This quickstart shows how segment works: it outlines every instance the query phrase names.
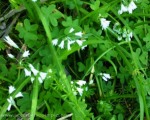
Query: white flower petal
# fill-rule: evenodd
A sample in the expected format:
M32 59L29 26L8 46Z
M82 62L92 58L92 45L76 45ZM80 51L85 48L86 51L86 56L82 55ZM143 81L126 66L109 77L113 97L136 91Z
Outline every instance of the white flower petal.
M82 40L76 40L77 44L80 46L82 46L83 42Z
M83 32L82 34L82 32L78 32L74 34L77 36L82 37Z
M19 48L16 43L12 40L11 39L9 36L5 36L4 38L5 42L6 42L11 46L17 48Z
M7 100L9 104L8 108L7 109L9 112L10 110L12 105L15 105L15 102L11 96L9 96L11 97L7 99Z
M27 51L25 51L22 56L23 57L28 57L30 55L29 50Z
M53 39L52 42L52 43L55 47L58 43L58 39Z
M25 68L25 70L24 68L25 76L31 76L31 71L30 71Z
M31 80L32 84L35 79L34 77L31 77Z
M135 10L137 8L136 4L132 1L131 1L128 7L128 12L131 14L133 10Z
M106 81L107 81L111 78L110 74L104 73L100 73L100 75L101 75L103 80Z
M80 80L77 82L76 82L80 87L86 84L86 81Z
M105 30L106 29L109 27L110 21L108 21L104 18L101 18L100 20L102 28L103 29Z
M78 93L79 91L79 93L81 97L83 93L83 89L81 88L77 88Z
M48 73L40 72L39 74L42 80L44 80L46 78L47 74Z
M64 48L64 40L62 41L61 42L58 46L62 49Z
M74 30L74 28L71 28L69 31L69 33L72 33Z
M33 65L31 64L29 64L29 66L35 77L37 75L39 71L35 69Z
M7 54L9 58L13 58L11 59L15 58L14 55L10 54Z
M85 45L81 47L81 51L82 50L86 49L84 48L88 46L86 45Z
M42 84L43 83L43 79L40 77L38 77L39 82Z
M16 94L15 98L22 97L23 97L23 95L20 91L18 94Z
M16 90L14 86L9 86L9 94L10 94L14 91Z
M8 111L10 111L12 105L10 103L7 108Z

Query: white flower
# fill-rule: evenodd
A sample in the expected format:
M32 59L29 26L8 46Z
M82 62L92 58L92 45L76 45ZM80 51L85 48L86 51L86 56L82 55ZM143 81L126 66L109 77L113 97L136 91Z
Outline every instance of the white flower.
M124 29L123 32L122 36L127 40L125 41L131 41L131 39L133 35L131 31L129 30Z
M128 11L128 7L127 7L122 4L121 3L121 8L118 12L118 14L122 14L123 12L127 12Z
M121 4L121 8L118 12L118 14L122 14L124 12L129 12L131 14L133 10L135 10L137 7L133 0L128 4L130 5L126 6L123 6L125 5Z
M31 71L30 71L25 68L25 70L24 68L25 76L31 76Z
M31 64L29 64L29 66L35 77L37 75L39 71L35 69L33 65Z
M18 94L16 94L15 98L22 97L23 97L23 95L20 91Z
M16 90L14 86L9 86L9 94L10 94L14 91Z
M52 43L55 47L58 43L58 39L53 39L52 42Z
M82 37L83 32L82 34L82 32L78 32L74 34L77 36Z
M110 74L104 73L100 73L100 75L101 75L103 80L107 81L111 78Z
M83 45L85 46L82 46L81 50L82 50L86 49L84 48L87 47L87 45Z
M43 83L43 79L40 77L38 77L39 82L42 84Z
M9 36L5 36L4 38L5 39L3 40L11 46L17 48L19 48L16 43L12 40L11 39Z
M69 31L69 33L72 33L74 30L74 28L71 28Z
M128 12L131 14L133 10L135 10L137 8L136 4L132 1L131 1L128 7Z
M77 82L76 82L80 87L86 84L86 81L80 80Z
M70 50L71 50L70 44L71 46L71 42L72 41L68 40L67 49Z
M9 104L8 108L7 109L9 112L10 110L12 105L16 106L15 105L15 102L11 96L9 97L11 98L7 99L7 100Z
M42 79L44 80L46 78L47 74L48 73L40 72L39 74Z
M76 41L79 46L83 46L82 45L85 40L84 41L80 40L76 40Z
M104 18L101 18L100 20L102 28L102 29L106 30L104 29L107 29L110 23L110 21L108 21Z
M61 42L58 46L62 49L64 48L64 40L62 41Z
M35 79L34 77L31 77L31 80L32 84Z
M77 90L79 93L81 97L83 93L83 89L78 87Z
M23 57L28 57L30 55L29 50L27 51L25 51L22 56Z
M14 57L15 59L14 55L10 54L6 54L9 55L7 56L13 59Z

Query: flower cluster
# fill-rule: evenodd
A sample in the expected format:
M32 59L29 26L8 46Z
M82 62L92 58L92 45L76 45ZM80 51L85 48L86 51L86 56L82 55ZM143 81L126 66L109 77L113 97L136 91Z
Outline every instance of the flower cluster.
M80 96L82 96L84 91L87 91L88 90L88 86L86 82L87 81L81 80L77 80L79 81L71 81L72 88L74 95L77 95L78 92ZM89 83L89 85L93 84L93 80L92 79Z
M82 43L86 41L84 40L82 40L83 34L82 32L75 32L74 35L75 39L73 39L70 37L68 37L68 36L63 39L59 44L58 40L59 41L58 39L54 39L52 40L52 44L55 46L57 46L62 49L66 48L65 47L66 44L68 50L71 50L71 45L75 43L77 43L81 48L82 49L83 49L87 46L81 46L84 44ZM69 33L72 33L74 30L74 28L71 28L69 31Z
M133 37L132 31L124 27L123 30L121 27L119 23L115 23L113 27L114 32L116 32L119 36L118 35L118 40L122 40L122 38L125 38L126 41L131 41L132 35Z
M29 70L25 68L24 67L25 76L30 76L31 78L31 80L32 84L35 79L35 78L38 74L38 79L39 83L43 83L43 82L47 75L47 73L39 71L37 69L36 70L32 64L30 64L27 66L31 69ZM35 77L34 77L30 74L33 73L33 74Z
M16 106L15 102L12 96L10 96L7 100L9 104L7 110L10 111L12 105L15 106ZM9 86L9 94L13 93L16 89L15 88L14 86ZM23 97L22 93L20 92L19 92L14 96L16 97L14 98Z
M125 12L129 12L131 14L133 10L135 10L137 7L133 0L128 4L130 5L126 6L123 4L121 4L121 8L118 12L118 14L121 14Z
M20 49L16 43L8 36L5 36L4 39L5 42L11 46L15 48ZM22 55L23 58L25 58L29 56L30 54L29 50L25 51L27 50L25 50ZM7 53L8 57L14 59L15 57L13 54L9 53Z

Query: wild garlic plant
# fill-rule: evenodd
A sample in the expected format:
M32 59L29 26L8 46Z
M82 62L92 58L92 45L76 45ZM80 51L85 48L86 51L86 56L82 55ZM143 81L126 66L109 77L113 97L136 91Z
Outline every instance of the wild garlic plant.
M1 1L0 32L1 39L0 44L0 65L1 63L0 71L1 99L0 119L28 119L32 120L37 119L64 120L62 119L83 120L102 120L145 119L149 120L150 116L149 97L150 93L149 58L149 51L150 47L149 40L150 35L149 24L149 2L140 0L111 0L76 0L72 1L68 0L62 1L50 0L10 0L6 2Z

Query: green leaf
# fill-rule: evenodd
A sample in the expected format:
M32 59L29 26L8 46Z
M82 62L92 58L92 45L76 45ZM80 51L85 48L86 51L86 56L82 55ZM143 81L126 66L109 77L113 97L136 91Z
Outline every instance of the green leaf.
M90 6L92 10L94 10L98 9L100 5L100 2L101 1L97 0L92 4Z
M85 69L85 65L83 63L79 62L77 63L78 67L78 71L81 72L83 72Z

